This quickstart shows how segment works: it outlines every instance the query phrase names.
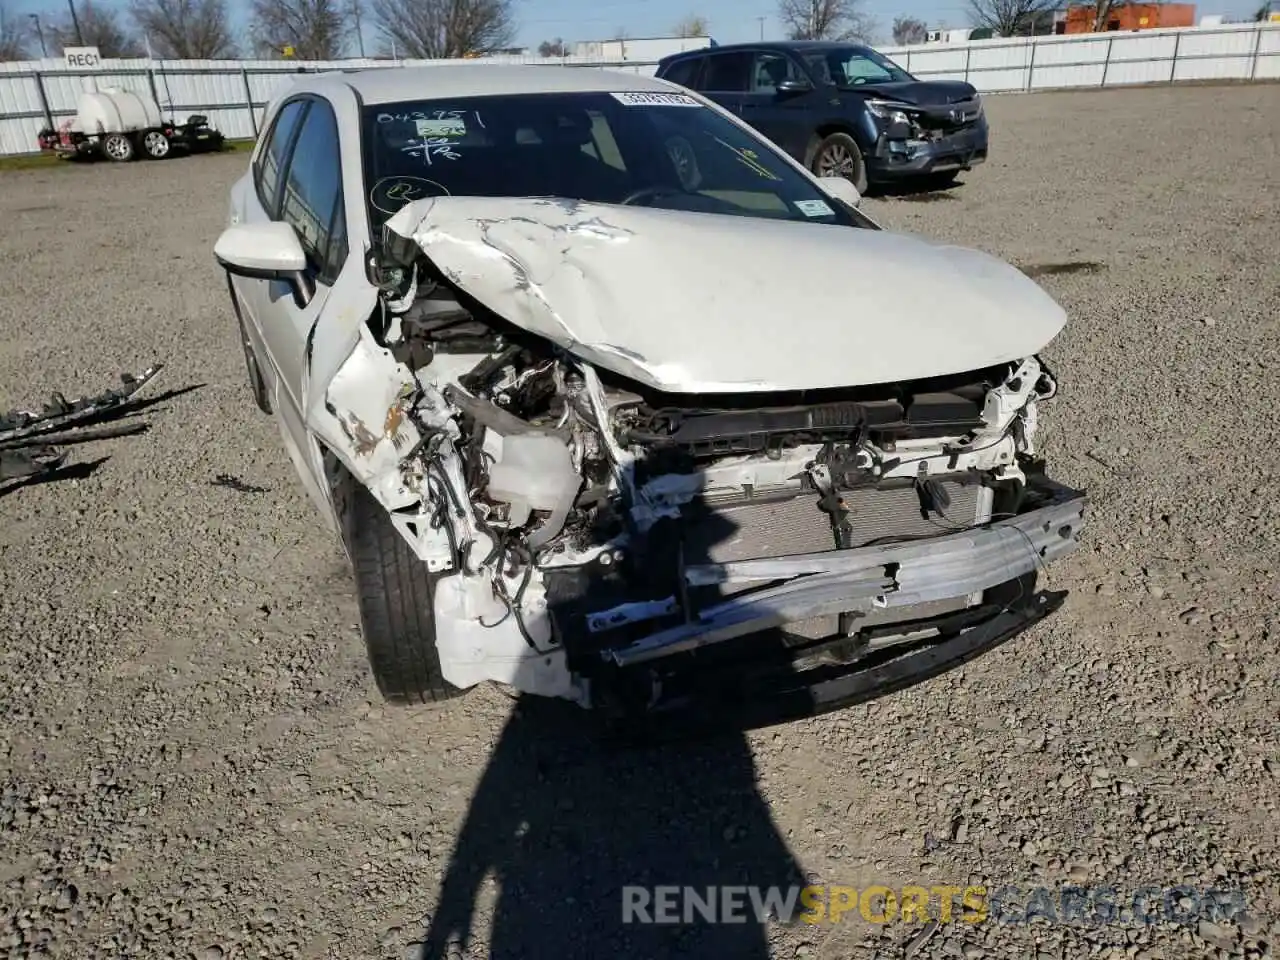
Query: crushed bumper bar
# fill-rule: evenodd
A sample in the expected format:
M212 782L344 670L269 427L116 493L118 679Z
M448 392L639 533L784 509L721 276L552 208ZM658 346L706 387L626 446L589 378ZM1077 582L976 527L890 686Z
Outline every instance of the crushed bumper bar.
M1050 503L1010 519L969 530L926 540L773 559L686 567L685 580L689 586L750 582L789 582L742 595L703 610L693 621L665 629L625 645L601 651L606 661L623 668L694 650L812 617L890 607L904 607L977 593L1032 573L1076 549L1086 503L1085 494L1045 480L1040 490L1049 495Z
M698 670L693 686L619 722L618 733L650 742L668 739L686 741L691 737L758 728L832 712L904 690L957 668L993 650L1056 611L1066 598L1065 592L1043 592L1027 595L989 611L975 610L968 624L956 624L956 630L939 623L947 639L923 642L901 650L885 650L883 656L832 670L799 670L788 658L765 665L763 669Z

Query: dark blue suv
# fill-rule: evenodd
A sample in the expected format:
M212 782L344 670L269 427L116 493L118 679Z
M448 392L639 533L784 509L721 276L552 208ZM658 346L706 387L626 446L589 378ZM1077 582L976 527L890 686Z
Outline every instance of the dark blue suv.
M958 173L986 160L988 148L988 128L980 96L972 85L959 81L920 81L882 55L865 46L835 41L797 41L718 46L675 54L660 61L656 76L701 93L739 116L819 176L845 176L864 192L868 184L924 177L938 185L951 182Z

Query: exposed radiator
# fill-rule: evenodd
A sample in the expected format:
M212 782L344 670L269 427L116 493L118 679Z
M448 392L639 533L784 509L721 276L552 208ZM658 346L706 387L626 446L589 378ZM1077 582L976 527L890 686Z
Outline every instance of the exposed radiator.
M686 562L727 562L835 550L836 542L829 515L818 508L818 497L811 493L786 499L739 502L714 506L686 528ZM978 484L952 480L940 482L952 499L943 518L932 512L927 519L922 513L920 498L913 484L859 489L843 493L852 530L851 547L860 547L885 538L918 538L943 535L987 518L980 514L983 488Z
M808 493L785 499L734 502L709 506L702 515L685 525L685 559L687 563L730 562L836 550L836 541L829 515L818 508L818 496ZM937 479L951 498L944 515L923 515L920 497L913 483L861 488L842 493L849 512L852 548L900 538L925 538L942 536L969 525L986 521L990 515L990 491L975 482ZM860 626L932 617L964 608L968 601L962 598L928 604L919 609L907 607L877 612L860 620ZM833 635L838 629L838 617L831 615L790 624L784 631L799 638L816 639ZM735 591L722 587L715 591L721 595Z

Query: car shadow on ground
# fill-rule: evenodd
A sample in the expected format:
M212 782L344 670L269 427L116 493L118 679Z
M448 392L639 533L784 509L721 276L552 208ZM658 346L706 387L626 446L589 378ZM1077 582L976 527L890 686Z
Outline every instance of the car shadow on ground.
M866 194L869 198L882 200L926 203L939 201L944 202L957 200L961 198L955 191L964 186L964 180L958 179L949 181L933 178L918 178L918 179L870 185Z
M688 743L622 749L601 739L580 709L558 701L522 698L512 713L477 788L455 846L417 956L424 960L460 956L478 935L493 958L650 958L677 955L747 959L769 957L767 932L746 900L746 922L709 924L695 915L692 923L658 925L624 921L624 887L669 885L697 888L742 885L785 888L803 883L801 872L757 788L755 766L744 734L721 735ZM492 895L490 910L479 904Z

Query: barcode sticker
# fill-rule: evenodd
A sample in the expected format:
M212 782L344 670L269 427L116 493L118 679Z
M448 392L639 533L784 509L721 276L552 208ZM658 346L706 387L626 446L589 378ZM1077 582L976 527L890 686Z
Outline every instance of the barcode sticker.
M698 107L702 105L693 97L687 94L675 92L641 91L628 91L624 92L613 92L612 96L622 104L628 106L657 106Z

